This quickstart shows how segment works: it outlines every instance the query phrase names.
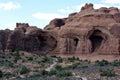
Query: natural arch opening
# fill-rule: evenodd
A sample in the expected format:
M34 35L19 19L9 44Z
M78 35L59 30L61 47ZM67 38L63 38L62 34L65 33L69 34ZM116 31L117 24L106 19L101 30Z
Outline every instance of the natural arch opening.
M104 39L102 35L104 34L99 30L95 30L89 38L91 42L91 47L92 45L91 52L97 51L95 50L99 49L100 45L101 47L102 42Z

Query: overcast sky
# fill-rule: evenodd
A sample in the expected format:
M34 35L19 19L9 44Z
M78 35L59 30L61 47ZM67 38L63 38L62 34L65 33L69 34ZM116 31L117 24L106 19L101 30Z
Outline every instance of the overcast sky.
M92 3L94 4L94 8L98 8L102 6L105 7L111 7L109 6L119 7L120 9L120 0L0 0L0 29L4 29L8 28L10 29L14 29L17 22L24 23L28 23L32 26L36 26L40 28L44 28L50 21L51 20L55 18L60 18L67 17L70 13L75 12L79 12L81 7L82 6L86 3Z

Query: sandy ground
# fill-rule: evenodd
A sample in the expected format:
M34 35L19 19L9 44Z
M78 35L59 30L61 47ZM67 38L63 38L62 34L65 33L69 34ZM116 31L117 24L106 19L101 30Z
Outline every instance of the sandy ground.
M71 57L76 56L74 57L79 57L79 59L84 60L86 59L92 61L101 60L105 59L103 60L107 60L111 62L112 61L116 60L120 60L120 55L104 55L96 54L92 53L94 54L58 54L55 56L59 56L64 58Z

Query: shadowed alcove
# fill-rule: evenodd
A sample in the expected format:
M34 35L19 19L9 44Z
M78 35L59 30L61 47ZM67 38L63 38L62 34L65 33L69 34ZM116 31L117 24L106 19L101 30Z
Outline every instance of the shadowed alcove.
M91 41L91 45L92 49L91 47L91 52L94 52L99 49L101 45L104 40L104 35L105 37L104 33L103 33L99 30L94 30L90 36L89 37L90 43Z
M51 51L55 49L57 45L57 41L54 37L50 36L38 36L39 42L40 42L39 49L42 51Z

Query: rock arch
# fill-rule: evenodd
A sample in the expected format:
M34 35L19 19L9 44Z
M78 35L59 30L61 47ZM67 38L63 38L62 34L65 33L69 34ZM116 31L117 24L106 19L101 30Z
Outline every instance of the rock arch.
M90 50L91 53L95 52L100 49L100 48L104 42L105 42L107 38L107 34L103 33L102 30L96 29L92 30L87 34L89 35L88 38L90 40L91 46L90 44L91 48L91 52Z

